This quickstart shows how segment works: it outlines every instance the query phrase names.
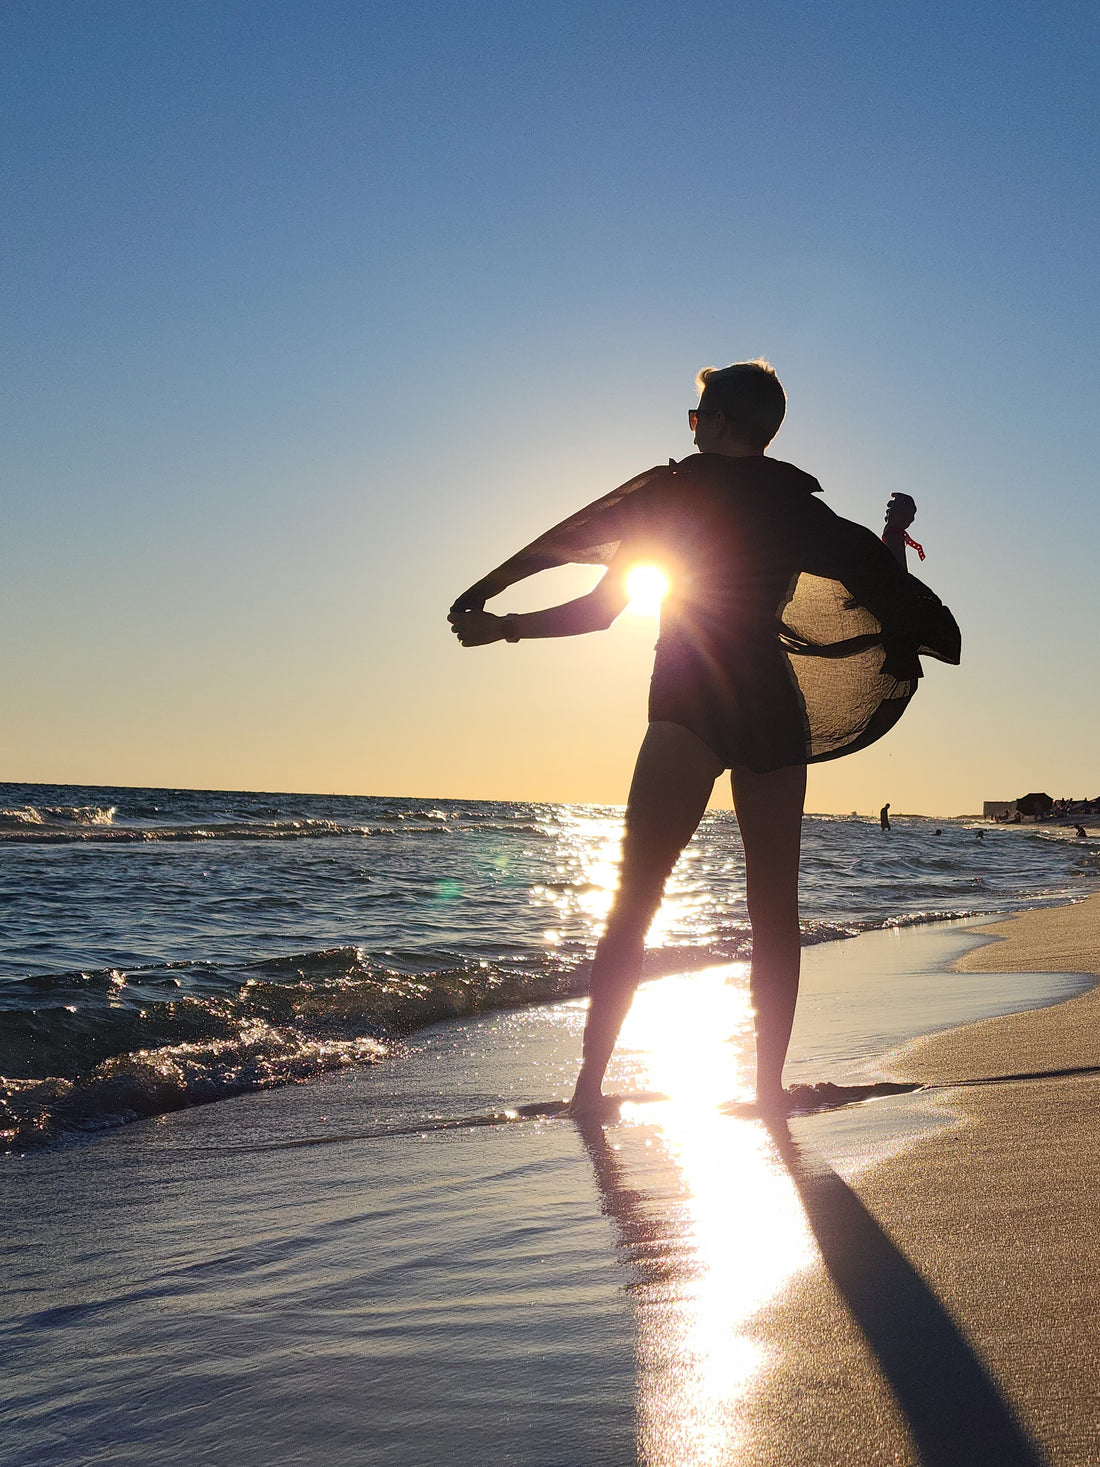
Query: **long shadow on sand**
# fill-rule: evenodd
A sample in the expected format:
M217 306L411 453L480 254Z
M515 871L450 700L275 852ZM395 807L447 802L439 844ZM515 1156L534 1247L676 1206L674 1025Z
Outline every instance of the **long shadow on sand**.
M784 1122L770 1124L769 1131L800 1195L824 1263L876 1357L904 1414L925 1467L1042 1467L1043 1459L1020 1426L984 1365L936 1295L847 1184L819 1155L795 1142Z
M1029 1439L974 1350L933 1291L841 1177L810 1148L797 1144L783 1120L768 1125L780 1159L794 1181L825 1266L877 1359L906 1419L923 1467L1044 1467L1045 1459ZM616 1221L624 1251L651 1278L676 1272L665 1229L656 1224L642 1194L625 1185L618 1159L598 1122L577 1125L592 1162L605 1213Z

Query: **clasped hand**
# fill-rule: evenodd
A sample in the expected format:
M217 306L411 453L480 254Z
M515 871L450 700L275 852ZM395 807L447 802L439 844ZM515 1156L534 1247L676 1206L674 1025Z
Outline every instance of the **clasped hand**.
M463 647L470 647L487 645L505 639L503 618L481 609L480 611L454 612L449 613L448 618L452 631Z

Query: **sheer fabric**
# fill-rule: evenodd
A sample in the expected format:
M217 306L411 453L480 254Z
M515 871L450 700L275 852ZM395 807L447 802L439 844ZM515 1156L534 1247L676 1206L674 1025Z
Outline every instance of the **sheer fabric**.
M568 563L604 564L616 575L642 560L659 563L671 583L663 605L649 703L649 719L675 721L697 733L727 765L740 764L761 772L789 765L831 759L867 746L893 726L912 697L921 674L920 654L958 664L961 638L955 619L928 587L905 571L873 532L835 514L821 501L818 481L793 466L771 458L702 454L642 473L553 527L457 598L453 610L476 610L509 586L545 568Z

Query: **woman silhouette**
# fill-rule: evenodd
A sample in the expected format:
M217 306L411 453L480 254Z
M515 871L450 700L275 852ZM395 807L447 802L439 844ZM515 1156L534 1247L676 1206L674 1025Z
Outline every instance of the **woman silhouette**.
M786 396L771 366L759 360L699 373L700 402L688 414L698 456L641 474L549 531L456 599L448 620L464 648L607 629L628 603L627 572L639 562L657 560L668 578L649 700L649 718L628 797L619 885L593 962L582 1066L569 1110L576 1116L601 1112L603 1076L640 977L645 938L673 865L699 825L717 777L728 767L745 856L748 913L752 930L751 993L755 1016L757 1105L773 1115L789 1108L782 1077L799 984L798 870L807 763L839 756L870 744L897 721L920 678L919 651L957 663L960 637L954 619L929 590L908 574L872 532L835 515L820 501L817 481L793 466L763 456L785 415ZM587 596L537 613L498 616L484 610L484 601L537 570L572 561L607 565L607 574Z

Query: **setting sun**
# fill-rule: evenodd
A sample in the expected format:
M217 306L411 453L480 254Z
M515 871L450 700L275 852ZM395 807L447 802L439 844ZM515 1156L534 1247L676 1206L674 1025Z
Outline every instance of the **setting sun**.
M668 589L668 581L663 572L653 565L638 565L631 570L627 579L627 588L630 598L629 611L644 614L654 614L658 611L661 601Z

